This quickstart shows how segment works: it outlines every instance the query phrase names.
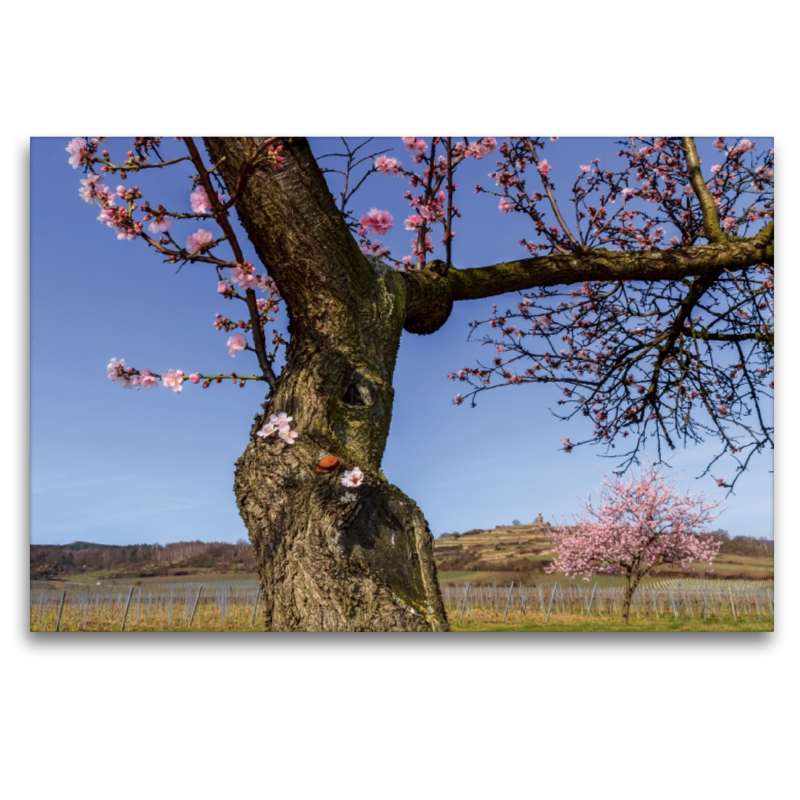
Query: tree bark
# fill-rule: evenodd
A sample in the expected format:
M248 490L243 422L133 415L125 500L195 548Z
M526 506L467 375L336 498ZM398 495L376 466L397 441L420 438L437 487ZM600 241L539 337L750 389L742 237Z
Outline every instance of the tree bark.
M363 256L340 215L305 139L283 139L285 161L280 171L255 165L235 203L239 218L286 303L291 335L278 385L253 425L249 444L236 466L235 490L238 506L254 546L264 598L266 630L300 631L444 631L449 629L436 575L432 536L419 508L379 472L392 414L392 379L407 309L406 283L397 272ZM206 139L206 147L229 187L236 186L241 171L259 144L259 139ZM255 435L270 414L291 414L298 437L291 446L274 437L265 438ZM320 473L314 469L325 454L340 457L345 469L361 468L366 480L355 489L342 486L342 472Z

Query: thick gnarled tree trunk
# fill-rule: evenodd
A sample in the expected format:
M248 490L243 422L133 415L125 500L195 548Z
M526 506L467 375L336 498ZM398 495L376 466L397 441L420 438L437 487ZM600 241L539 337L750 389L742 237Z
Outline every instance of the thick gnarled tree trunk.
M236 202L239 217L264 264L280 289L291 321L286 364L262 416L257 418L246 450L237 463L235 483L237 502L255 549L264 596L266 630L315 631L395 630L442 631L448 628L434 565L432 536L419 508L379 472L392 414L392 379L403 326L408 326L409 291L402 275L363 256L343 221L305 139L286 140L282 170L254 169ZM205 142L228 185L232 186L259 142L255 139L212 139ZM276 438L255 435L270 413L291 414L298 437L292 446ZM314 469L325 454L342 458L344 469L360 468L365 476L364 484L350 490L341 484L342 472L320 473ZM415 328L424 333L427 317L446 319L450 304L439 313L425 313Z

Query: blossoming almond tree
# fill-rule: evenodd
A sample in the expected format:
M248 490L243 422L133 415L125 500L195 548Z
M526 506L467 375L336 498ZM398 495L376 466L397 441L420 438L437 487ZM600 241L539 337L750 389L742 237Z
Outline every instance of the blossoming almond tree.
M662 566L671 566L686 570L692 569L692 561L713 562L722 543L702 534L706 525L715 518L710 513L719 503L708 503L703 495L696 498L690 493L680 494L672 483L667 482L656 466L652 465L639 477L632 477L624 482L604 481L600 491L601 504L596 511L589 499L585 504L585 515L575 520L575 527L559 526L552 532L557 556L548 570L562 572L568 577L583 577L600 574L621 575L625 576L625 595L622 611L623 622L627 625L633 594L644 576Z
M236 469L235 490L239 509L254 545L264 595L267 630L447 630L427 523L418 507L379 472L392 413L392 379L402 331L426 335L444 326L456 301L527 290L517 323L500 316L489 323L509 341L497 343L494 367L459 371L458 380L474 382L473 393L488 387L493 370L503 385L558 381L598 423L598 442L636 432L634 459L654 414L659 436L699 438L699 428L720 437L728 454L757 449L771 441L771 430L758 405L771 392L773 223L771 193L772 157L743 140L728 146L720 169L704 176L693 139L632 139L619 172L601 170L596 160L579 166L572 192L576 221L568 227L553 185L556 156L542 157L549 140L522 137L505 140L404 137L407 165L383 152L364 155L346 143L342 170L317 161L303 138L207 138L205 158L192 138L182 138L186 155L162 159L159 139L140 136L122 161L113 161L100 140L76 138L68 146L70 164L85 169L80 196L100 209L99 219L125 241L142 240L171 264L207 267L224 302L243 302L247 314L238 321L218 313L214 326L233 335L226 341L231 358L254 357L259 368L252 374L190 373L189 384L264 382L268 394ZM463 163L498 157L494 171L500 213L521 213L531 219L532 237L523 241L528 258L471 269L454 268L453 247L458 210L454 175ZM391 214L365 202L361 216L348 210L354 193L371 174L405 182L411 252L398 258L378 239L395 225ZM187 161L195 174L186 194L191 213L146 201L130 177ZM158 373L113 359L108 376L127 388L164 386L180 393L187 376L178 368ZM234 209L262 264L247 262L230 220ZM289 341L265 328L282 306L289 319ZM341 174L341 196L335 200L325 180L328 173ZM548 306L558 286L572 286L570 300ZM534 364L518 372L503 359L536 358ZM531 336L546 352L522 347L523 335ZM745 421L743 443L728 426ZM276 370L276 354L286 344L284 367ZM110 175L122 182L115 191L105 182ZM367 164L366 174L356 181L355 168ZM440 245L444 259L428 260Z

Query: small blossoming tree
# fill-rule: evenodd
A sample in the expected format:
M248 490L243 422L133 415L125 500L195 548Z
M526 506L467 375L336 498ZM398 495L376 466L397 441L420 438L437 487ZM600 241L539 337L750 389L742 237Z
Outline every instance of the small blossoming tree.
M665 565L689 571L694 561L713 562L722 543L701 532L714 517L710 513L719 503L708 503L704 496L695 497L690 493L680 494L674 484L667 481L655 466L651 465L640 477L632 477L624 482L604 481L600 490L600 505L596 510L589 498L584 505L585 515L575 520L575 527L561 526L553 530L556 556L548 571L561 571L568 577L586 577L599 574L622 575L625 579L625 597L622 610L623 622L627 625L632 597L642 578Z
M619 165L608 168L589 154L570 164L558 160L558 137L402 138L401 158L343 142L345 152L316 160L305 138L206 138L204 155L192 137L183 137L174 156L157 137L138 137L124 158L114 159L101 140L78 137L68 143L69 165L84 172L79 193L121 242L144 243L171 265L206 270L221 300L243 309L241 319L217 313L213 326L226 334L229 357L252 360L252 374L148 369L112 359L107 376L126 389L165 387L176 393L226 382L264 386L266 397L236 469L235 496L257 556L268 630L448 630L427 523L417 505L379 472L392 414L392 381L401 334L430 335L447 322L455 302L524 291L519 307L486 320L494 360L449 375L466 385L456 404L492 387L552 382L562 388L565 416L589 416L595 431L585 441L562 440L564 452L589 441L610 447L632 435L622 467L634 462L647 436L667 445L715 436L738 463L733 478L712 476L722 486L732 486L753 453L772 445L771 418L761 408L772 399L774 215L772 151L745 139L714 142L721 163L702 168L694 138L632 138L619 149ZM484 163L494 186L475 190L489 199L487 213L522 216L531 224L522 259L457 269L454 242L459 218L456 173L469 163ZM392 214L367 202L352 212L353 194L371 177L404 186L410 252L394 255L382 237L396 226ZM170 208L145 198L134 178L178 164L192 169L182 205ZM255 248L259 265L246 260L233 221L234 213ZM290 340L268 327L278 312L289 317ZM285 367L277 368L277 353L285 346Z

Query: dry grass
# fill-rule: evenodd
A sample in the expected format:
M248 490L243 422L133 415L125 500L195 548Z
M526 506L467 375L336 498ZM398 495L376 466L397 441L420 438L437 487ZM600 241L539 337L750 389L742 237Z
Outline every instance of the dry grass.
M659 620L636 618L632 618L627 626L618 619L591 619L587 621L583 619L552 614L548 624L542 620L508 619L505 624L493 619L481 619L476 617L459 624L457 620L451 621L451 630L455 632L774 632L774 620L740 619L734 620L732 616L701 618L663 618Z

